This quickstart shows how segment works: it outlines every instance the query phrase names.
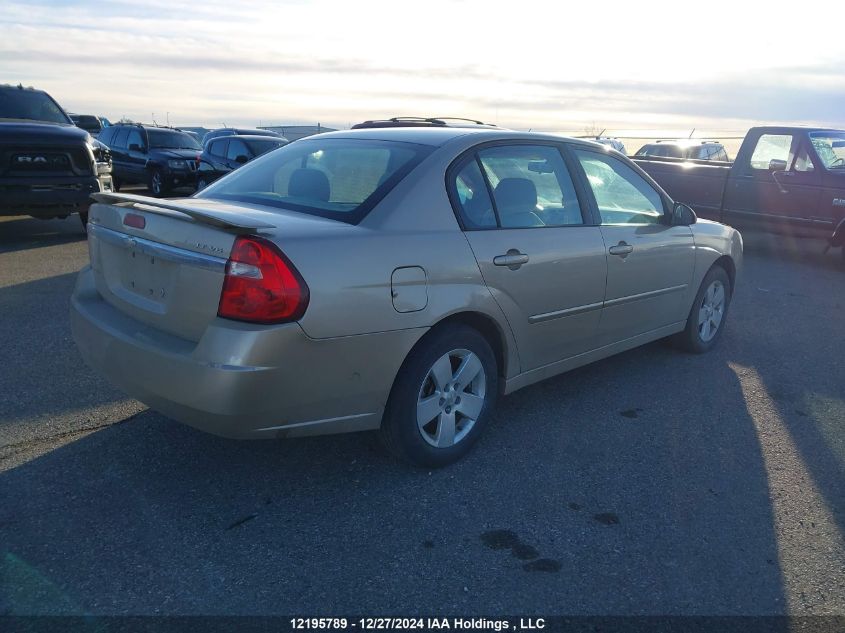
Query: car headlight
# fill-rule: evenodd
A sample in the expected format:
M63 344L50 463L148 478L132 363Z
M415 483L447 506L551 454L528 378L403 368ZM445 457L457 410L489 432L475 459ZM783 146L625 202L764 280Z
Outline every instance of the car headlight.
M185 169L187 165L186 161L182 159L169 159L168 162L168 166L172 169Z

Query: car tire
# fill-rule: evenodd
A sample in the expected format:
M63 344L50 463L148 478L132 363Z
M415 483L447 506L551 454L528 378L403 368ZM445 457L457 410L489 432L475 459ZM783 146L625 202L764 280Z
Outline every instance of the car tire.
M432 329L411 351L397 374L385 411L380 431L381 439L388 450L397 457L418 466L441 467L457 461L470 450L485 428L495 406L499 391L499 378L496 358L488 342L476 329L463 325L449 325Z
M721 337L723 333L732 295L732 288L730 279L725 269L715 264L706 274L697 293L689 314L685 329L674 338L674 342L683 350L693 353L703 353L713 348Z
M153 168L150 172L148 186L148 188L152 196L156 197L160 197L167 194L164 176L162 172L159 168Z

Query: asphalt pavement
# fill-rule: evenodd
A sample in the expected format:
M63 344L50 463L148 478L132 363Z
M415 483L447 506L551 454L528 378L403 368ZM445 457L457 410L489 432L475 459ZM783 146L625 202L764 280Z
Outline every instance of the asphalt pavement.
M845 614L845 267L838 252L822 255L820 242L746 233L746 258L723 339L714 352L692 357L658 342L526 388L502 400L497 415L474 451L458 465L430 472L400 464L385 454L372 433L281 441L253 442L220 439L173 422L117 392L82 363L69 334L68 304L77 271L87 262L87 246L77 219L0 218L0 614L654 614Z

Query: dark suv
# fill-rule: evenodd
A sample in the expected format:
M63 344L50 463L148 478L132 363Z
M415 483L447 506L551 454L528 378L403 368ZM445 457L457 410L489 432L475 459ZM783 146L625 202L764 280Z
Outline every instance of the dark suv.
M0 85L0 215L12 215L25 214L40 218L66 217L72 213L78 213L85 226L92 193L111 190L109 150L83 130L73 125L67 114L46 92L20 86Z
M113 164L113 178L115 190L126 183L145 183L154 196L165 195L174 189L183 188L195 189L196 183L196 166L201 147L194 137L179 129L138 124L124 124L118 123L104 129L98 139L111 149Z

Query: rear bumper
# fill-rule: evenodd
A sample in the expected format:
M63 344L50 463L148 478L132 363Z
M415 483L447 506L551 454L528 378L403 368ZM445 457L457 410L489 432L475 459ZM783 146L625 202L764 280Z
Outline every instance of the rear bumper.
M0 177L0 215L29 215L37 217L54 217L87 210L91 203L90 194L111 190L111 175L84 176L20 178Z
M378 428L392 382L405 356L425 330L409 330L318 340L308 338L297 323L263 327L215 318L197 343L161 332L133 319L112 307L97 292L90 267L84 268L79 275L70 306L73 337L86 363L130 396L176 420L217 435L234 438L266 438L346 432Z

